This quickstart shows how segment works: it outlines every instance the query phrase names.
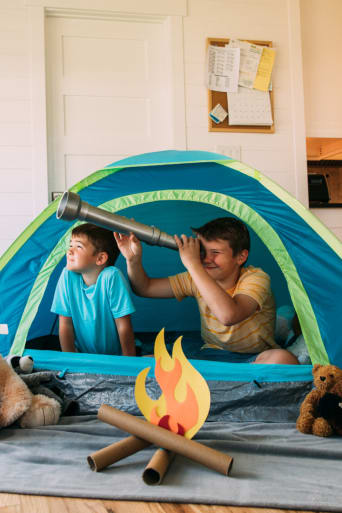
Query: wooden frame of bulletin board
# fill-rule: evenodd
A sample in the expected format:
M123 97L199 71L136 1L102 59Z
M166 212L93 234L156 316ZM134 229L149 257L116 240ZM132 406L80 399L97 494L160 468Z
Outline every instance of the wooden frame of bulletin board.
M270 97L272 114L273 124L271 125L228 125L228 117L222 122L217 124L208 115L209 123L209 132L238 132L271 133L275 133L274 122L273 91L269 91ZM227 94L226 92L208 90L208 113L215 107L219 102L225 110L228 111ZM229 39L217 38L207 38L207 49L209 45L224 46L229 43ZM264 41L248 40L249 43L265 46L272 47L272 41Z

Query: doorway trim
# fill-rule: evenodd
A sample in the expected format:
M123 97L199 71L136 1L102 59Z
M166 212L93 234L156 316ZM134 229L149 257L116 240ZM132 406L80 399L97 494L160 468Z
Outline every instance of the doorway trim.
M33 214L37 215L49 204L48 189L47 106L45 47L46 42L45 31L45 20L47 16L82 18L97 20L110 19L121 21L164 23L168 33L168 46L170 50L169 57L172 65L173 119L175 149L183 150L187 149L186 134L184 53L183 44L183 16L187 15L186 0L167 0L161 3L160 0L150 0L144 3L144 12L140 12L141 8L141 0L116 0L114 9L112 0L103 0L97 3L95 10L93 0L84 1L83 9L77 9L78 2L74 0L26 0L29 22L31 49L31 64L32 144L33 199L34 210Z

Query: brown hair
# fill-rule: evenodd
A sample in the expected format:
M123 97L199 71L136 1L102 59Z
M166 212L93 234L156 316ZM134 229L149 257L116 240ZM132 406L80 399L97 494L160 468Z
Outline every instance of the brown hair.
M245 224L241 221L232 217L226 217L222 218L218 218L211 221L198 228L192 228L193 232L200 235L205 239L209 241L220 239L227 240L233 252L234 257L243 250L250 250L250 237L249 232Z
M103 252L107 253L108 257L107 266L114 265L115 262L120 253L115 240L113 233L109 230L95 225L90 223L85 223L75 227L72 231L72 236L81 235L85 235L93 245L95 247L96 253Z

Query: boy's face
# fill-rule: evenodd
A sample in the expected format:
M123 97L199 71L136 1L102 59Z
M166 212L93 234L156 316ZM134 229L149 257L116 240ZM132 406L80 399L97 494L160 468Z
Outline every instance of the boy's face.
M242 264L247 260L248 254L248 250L245 250L233 257L233 252L228 241L221 239L217 239L209 241L198 235L198 237L204 249L202 263L208 274L216 281L224 281L228 278L238 273Z
M99 253L97 253L95 247L89 240L87 236L82 234L78 234L71 237L69 248L67 252L67 269L79 273L84 273L92 270L96 268L98 264Z

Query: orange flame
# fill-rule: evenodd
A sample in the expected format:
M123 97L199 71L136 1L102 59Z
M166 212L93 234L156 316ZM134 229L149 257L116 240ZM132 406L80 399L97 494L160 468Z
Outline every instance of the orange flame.
M155 377L162 391L159 399L153 400L147 395L145 384L150 367L141 371L137 377L135 387L135 399L144 417L152 423L163 427L191 439L203 424L209 412L210 402L210 394L208 386L205 380L186 358L182 350L181 343L182 336L178 338L174 344L171 358L165 347L164 336L164 329L156 337L154 352L156 362L155 369Z
M165 394L167 416L168 416L166 427L168 425L170 430L179 434L183 434L195 425L198 417L198 406L195 394L189 384L187 386L186 399L182 402L177 401L175 397L175 389L182 374L182 368L178 359L175 359L175 365L173 370L169 372L165 372L162 368L161 363L161 357L156 361L155 374L156 379ZM150 420L153 424L162 425L164 428L165 417L160 417L157 412L157 405L152 410L150 416Z

